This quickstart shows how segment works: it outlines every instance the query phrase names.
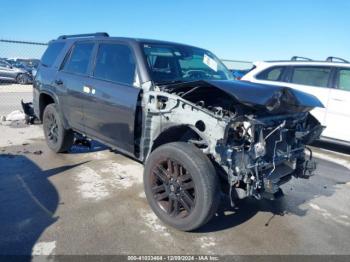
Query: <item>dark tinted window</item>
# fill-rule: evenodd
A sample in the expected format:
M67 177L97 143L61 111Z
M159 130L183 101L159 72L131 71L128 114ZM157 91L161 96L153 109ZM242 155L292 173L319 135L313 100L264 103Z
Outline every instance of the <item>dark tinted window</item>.
M326 87L328 86L328 82L331 69L330 68L322 67L295 67L293 71L291 82L297 84L307 85L311 86Z
M131 50L128 46L121 44L100 44L99 47L95 65L94 76L98 78L110 81L132 85L134 81L136 67L134 58L133 54Z
M342 90L349 91L350 91L350 69L340 69L338 75L338 88Z
M63 48L64 47L64 43L62 42L58 42L54 43L51 43L47 49L46 50L41 59L41 64L48 67L51 67L55 61L57 57Z
M88 67L90 60L94 44L95 43L77 43L73 48L73 49L70 55L63 68L66 71L74 73L82 74L86 74L88 69Z
M283 79L281 79L284 67L273 67L268 69L267 69L259 74L258 74L256 78L262 80L276 81L280 81Z

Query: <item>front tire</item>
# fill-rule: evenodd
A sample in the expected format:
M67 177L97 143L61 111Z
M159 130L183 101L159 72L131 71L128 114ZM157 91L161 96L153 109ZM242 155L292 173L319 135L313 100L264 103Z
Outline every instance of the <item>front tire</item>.
M65 129L60 118L57 108L55 104L50 104L46 106L43 115L43 125L44 133L47 144L50 149L57 153L65 152L69 150L73 144L74 140L74 134L72 130Z
M216 211L219 203L220 195L218 179L215 169L209 159L197 148L190 144L182 142L175 142L161 146L151 153L146 163L144 171L144 186L147 199L154 213L165 223L177 229L184 231L191 231L200 227L209 221Z

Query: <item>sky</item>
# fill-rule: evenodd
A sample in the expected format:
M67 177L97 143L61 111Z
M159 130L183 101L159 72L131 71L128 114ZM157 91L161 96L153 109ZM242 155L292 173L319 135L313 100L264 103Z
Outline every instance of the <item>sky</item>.
M309 57L315 59L324 59L328 56L338 56L350 60L350 14L350 0L285 0L281 1L275 0L171 0L119 0L112 1L104 0L93 1L85 0L36 0L26 1L0 0L0 39L39 41L46 42L63 34L71 34L97 32L107 32L113 36L122 36L166 40L189 44L208 49L221 58L251 61L281 59L288 59L292 56L296 55Z

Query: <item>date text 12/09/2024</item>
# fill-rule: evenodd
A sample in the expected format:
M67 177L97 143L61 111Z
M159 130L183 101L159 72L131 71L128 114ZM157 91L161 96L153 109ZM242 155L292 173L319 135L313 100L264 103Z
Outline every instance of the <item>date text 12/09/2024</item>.
M157 255L153 256L151 255L148 255L144 256L128 256L127 259L129 261L218 261L221 259L217 256L209 255L200 255L196 256L192 255L187 256L175 255L174 256L170 255L163 256L161 255Z

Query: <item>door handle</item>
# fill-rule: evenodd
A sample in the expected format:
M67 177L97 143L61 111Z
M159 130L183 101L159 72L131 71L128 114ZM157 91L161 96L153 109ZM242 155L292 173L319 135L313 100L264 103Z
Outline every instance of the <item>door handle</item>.
M88 93L89 94L90 93L94 95L96 91L95 89L89 86L85 86L87 85L83 86L83 91L84 93Z
M91 92L91 88L88 86L83 86L83 92L89 94Z
M333 98L334 102L335 101L343 102L345 100L338 98Z
M60 79L56 79L58 80L55 80L55 84L58 85L62 85L63 83L64 82Z

